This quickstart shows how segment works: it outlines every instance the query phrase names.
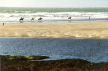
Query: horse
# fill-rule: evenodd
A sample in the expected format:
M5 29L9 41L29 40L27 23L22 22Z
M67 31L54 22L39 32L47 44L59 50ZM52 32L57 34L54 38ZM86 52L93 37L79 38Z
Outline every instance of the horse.
M71 20L71 17L68 17L68 20Z
M20 22L21 23L22 23L24 19L22 16L19 20Z
M31 18L31 21L34 21L34 18Z
M42 20L44 18L39 17L41 18L38 18L38 20Z

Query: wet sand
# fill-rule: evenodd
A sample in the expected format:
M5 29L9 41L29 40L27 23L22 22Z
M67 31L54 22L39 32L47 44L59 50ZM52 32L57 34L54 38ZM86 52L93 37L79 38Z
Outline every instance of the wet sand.
M60 38L65 38L63 37L70 38L108 38L108 22L75 22L71 23L6 23L5 22L4 27L2 23L0 23L0 37L45 37Z

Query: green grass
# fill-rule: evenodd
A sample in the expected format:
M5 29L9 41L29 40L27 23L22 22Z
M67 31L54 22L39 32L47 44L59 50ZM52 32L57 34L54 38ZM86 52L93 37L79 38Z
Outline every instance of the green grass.
M5 55L1 55L0 57L6 60L39 60L49 58L48 56L15 56Z

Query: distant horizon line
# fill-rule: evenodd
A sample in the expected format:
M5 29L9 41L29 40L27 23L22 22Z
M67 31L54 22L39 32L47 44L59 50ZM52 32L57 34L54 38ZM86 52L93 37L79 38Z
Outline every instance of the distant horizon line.
M108 8L108 7L0 7L1 8Z

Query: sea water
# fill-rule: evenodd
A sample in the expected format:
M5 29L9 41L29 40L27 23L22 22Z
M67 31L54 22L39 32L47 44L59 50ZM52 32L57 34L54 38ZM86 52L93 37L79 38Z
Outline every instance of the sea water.
M1 37L0 40L0 55L5 55L22 56L33 56L31 55L40 56L49 56L50 58L45 60L51 60L68 59L72 59L76 58L85 60L98 63L101 62L108 62L108 39L83 39L67 38L14 38L6 37L8 38L4 37L6 38Z
M108 21L108 8L20 8L16 7L18 8L13 7L15 8L10 7L6 8L7 7L0 7L0 22L4 22L8 23L12 22L10 23L18 23L20 18L20 17L24 17L24 22L27 23L28 23L32 22L37 23L41 21L38 21L38 18L42 17L44 19L40 22L70 22L68 19L69 16L73 17L72 18L71 22L76 22L85 21L99 21L101 20ZM34 18L36 19L33 21L31 21L32 16ZM90 16L90 20L89 19Z

